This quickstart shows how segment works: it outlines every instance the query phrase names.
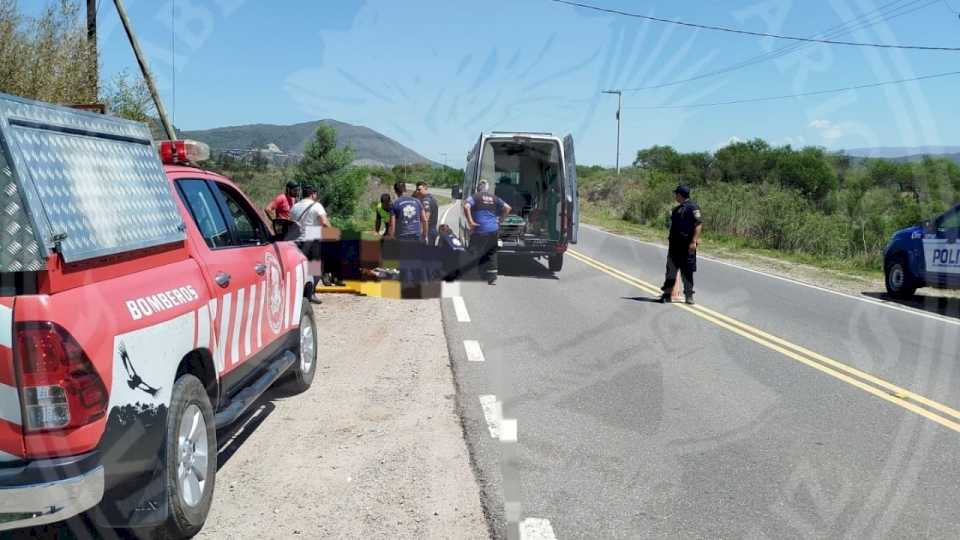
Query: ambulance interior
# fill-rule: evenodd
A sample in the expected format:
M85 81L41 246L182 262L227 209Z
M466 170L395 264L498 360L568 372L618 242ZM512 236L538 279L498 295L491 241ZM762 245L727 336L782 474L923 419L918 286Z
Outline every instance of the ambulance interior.
M543 238L558 239L560 234L559 211L563 195L561 150L558 142L546 140L528 140L518 141L514 139L499 140L493 139L486 142L480 165L480 178L488 181L498 197L512 207L511 215L501 226L501 237L515 235L519 236L532 235Z

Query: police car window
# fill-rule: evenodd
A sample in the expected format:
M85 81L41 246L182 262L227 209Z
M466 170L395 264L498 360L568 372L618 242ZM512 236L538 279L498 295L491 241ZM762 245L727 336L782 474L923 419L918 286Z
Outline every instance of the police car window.
M955 229L960 228L960 211L954 211L946 215L940 225L940 228L947 229Z
M206 182L202 180L181 180L177 182L181 198L187 207L194 221L209 248L227 247L233 243L226 223L214 197Z
M259 221L254 212L248 206L238 194L228 187L218 183L217 185L224 198L229 214L228 219L232 220L237 234L238 245L257 245L266 243L267 239L262 228L258 225Z

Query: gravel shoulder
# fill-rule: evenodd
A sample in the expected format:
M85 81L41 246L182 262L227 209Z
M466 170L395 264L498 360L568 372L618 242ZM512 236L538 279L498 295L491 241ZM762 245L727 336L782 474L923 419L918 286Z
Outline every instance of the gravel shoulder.
M280 388L269 391L242 423L223 435L216 494L211 514L199 538L288 538L292 537L433 538L485 538L489 536L455 404L455 393L438 300L395 300L324 295L324 304L315 309L321 341L318 372L312 388L303 395L288 396Z

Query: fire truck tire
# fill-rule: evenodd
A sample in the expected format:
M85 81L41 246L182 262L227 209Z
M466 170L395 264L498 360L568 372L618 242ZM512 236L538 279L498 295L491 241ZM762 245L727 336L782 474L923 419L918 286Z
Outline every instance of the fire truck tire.
M201 530L211 507L217 469L217 445L213 410L204 386L195 376L187 374L182 376L174 383L167 424L165 476L167 484L168 504L169 511L167 519L157 532L157 537L165 539L176 539L191 538Z
M563 265L563 254L557 254L548 256L548 267L551 272L561 272Z
M312 305L304 301L301 315L298 345L295 351L298 359L290 369L286 386L291 392L298 393L306 392L311 386L316 372L318 347L316 327Z

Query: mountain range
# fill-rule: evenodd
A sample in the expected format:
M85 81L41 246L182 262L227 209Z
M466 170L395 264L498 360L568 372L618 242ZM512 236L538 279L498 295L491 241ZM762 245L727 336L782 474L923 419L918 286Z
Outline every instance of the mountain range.
M415 151L384 135L367 127L354 125L329 119L288 125L256 124L224 127L202 130L187 130L180 132L179 137L201 141L209 145L214 153L265 148L272 144L285 154L301 155L320 125L329 125L337 131L337 142L339 147L350 146L355 152L355 162L366 165L379 165L389 167L404 164L436 164Z
M917 147L884 147L848 149L844 151L847 155L859 158L874 158L887 159L900 162L912 162L919 161L925 156L940 157L949 159L960 165L960 146L921 146Z

